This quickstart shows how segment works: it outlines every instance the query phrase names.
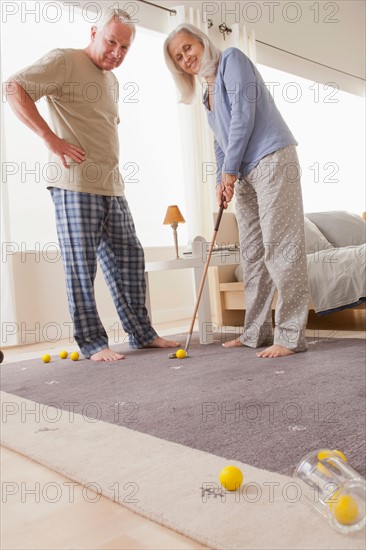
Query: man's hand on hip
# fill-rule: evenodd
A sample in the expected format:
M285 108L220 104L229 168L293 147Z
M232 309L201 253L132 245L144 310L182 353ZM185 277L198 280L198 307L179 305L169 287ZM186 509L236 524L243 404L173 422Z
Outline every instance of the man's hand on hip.
M48 136L44 138L44 140L48 148L56 155L60 158L65 168L68 168L69 166L66 161L65 157L68 157L78 164L79 164L85 160L85 152L81 149L69 143L52 133Z

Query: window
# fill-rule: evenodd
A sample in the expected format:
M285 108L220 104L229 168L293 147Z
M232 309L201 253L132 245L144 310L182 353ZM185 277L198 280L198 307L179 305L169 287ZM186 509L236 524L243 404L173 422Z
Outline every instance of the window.
M163 43L166 36L139 28L132 48L120 69L120 102L119 109L121 121L120 128L120 168L125 181L126 194L135 222L137 232L144 246L172 246L171 230L162 225L168 204L177 204L186 218L184 207L184 183L182 175L182 160L177 104L177 94L174 83L165 65L163 54ZM186 224L179 227L180 244L187 242Z
M365 105L364 98L345 92L329 85L324 85L263 65L258 65L258 69L261 73L266 84L273 96L276 104L299 144L298 151L302 172L302 186L305 212L311 212L333 210L348 210L361 215L365 202L365 167L364 163L365 139L364 125L365 117Z
M116 72L120 85L120 170L125 180L126 194L135 222L137 233L144 246L172 246L172 234L162 223L168 204L178 204L184 214L184 188L177 108L177 96L173 82L165 66L162 50L164 35L138 27L135 41L123 64ZM2 169L9 207L10 238L23 250L32 250L57 241L52 200L46 188L48 156L48 151L39 138L16 118L8 105L4 103L4 114L5 156ZM1 60L4 79L38 59L52 48L86 48L94 18L92 12L84 12L84 18L77 11L63 10L56 3L24 2L19 5L19 10L7 13L4 21ZM43 116L48 119L47 102L43 98L36 104ZM185 225L180 228L180 239L182 243L188 240Z

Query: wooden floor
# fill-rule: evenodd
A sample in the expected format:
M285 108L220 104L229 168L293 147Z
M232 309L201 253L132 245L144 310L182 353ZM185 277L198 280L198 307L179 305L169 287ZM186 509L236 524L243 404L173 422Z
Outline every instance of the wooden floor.
M35 462L2 446L1 451L2 485L3 489L2 502L2 525L1 548L5 550L16 549L109 549L194 549L203 547L171 530L167 529L132 512L126 508L102 496L95 494L96 502L92 502L93 498L89 493L85 499L81 487L66 485L70 480ZM34 502L39 495L39 502ZM10 496L11 491L16 494Z
M31 460L2 446L1 451L2 486L3 492L1 506L2 525L1 530L1 548L5 550L16 549L34 550L39 549L86 549L90 550L103 549L195 549L204 547L193 541L136 514L104 497L100 497L95 503L84 499L81 486L76 484L73 494L68 484L70 480ZM57 353L63 348L62 341L51 348L47 343L18 347L5 350L5 362L14 362L39 356L41 352ZM183 321L173 326L162 325L156 328L161 335L186 331L189 321ZM365 332L348 330L336 333L337 338L365 338ZM47 483L53 484L47 487L58 487L57 502L52 502L56 493L46 493L46 499L41 492ZM319 336L329 336L329 331L319 332ZM307 336L312 337L313 333L309 331ZM34 488L34 493L26 492Z

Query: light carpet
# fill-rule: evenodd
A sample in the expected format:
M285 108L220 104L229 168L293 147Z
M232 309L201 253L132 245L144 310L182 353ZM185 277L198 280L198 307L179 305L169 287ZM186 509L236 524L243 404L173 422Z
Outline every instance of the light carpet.
M134 408L133 394L125 394L121 407L112 405L112 414L122 414L124 425L92 419L93 401L84 402L84 409L74 413L75 396L62 408L56 399L52 408L52 395L44 391L47 405L8 393L2 394L2 443L7 446L83 484L100 488L102 493L141 514L213 548L284 549L290 548L307 549L357 549L365 547L363 531L345 536L334 531L326 521L301 502L299 485L288 476L255 467L247 460L233 460L232 453L221 452L219 456L139 432L132 424L126 429L126 418L130 420L141 411ZM187 409L190 409L188 379L180 375L193 377L192 384L205 374L194 371L193 359L198 360L193 345L189 361L165 360L168 352L160 350L151 352L150 369L163 364L165 376L187 397ZM218 472L229 462L238 465L243 471L245 484L239 493L225 494L218 486ZM272 368L278 380L289 369L295 369L303 376L300 359L315 353L298 355L286 364L287 359L270 363L259 362L257 369L264 369L269 377ZM38 366L38 376L44 388L57 388L64 378L59 371L61 363L54 361L53 364ZM62 368L74 369L69 375L75 387L75 376L79 381L76 385L80 392L80 379L88 380L95 368L94 364L87 372L82 364L69 365L64 363ZM19 369L18 376L23 372L23 381L34 377L33 368L25 367L26 362L15 365L2 365L2 377L7 387L10 368ZM118 379L113 367L102 366L101 370L104 379L110 378L116 383ZM222 369L231 368L226 351L220 350ZM219 350L213 346L207 346L211 364ZM138 368L134 373L135 383L141 386L143 379ZM127 370L132 353L119 369L123 371ZM103 394L103 380L99 379L99 395ZM168 388L163 383L159 392L164 395ZM94 401L97 414L102 404ZM183 425L187 419L182 415L180 421ZM221 384L231 379L226 375ZM176 415L174 426L180 424ZM292 433L302 434L301 429ZM319 358L319 370L323 366ZM155 413L151 407L150 416Z

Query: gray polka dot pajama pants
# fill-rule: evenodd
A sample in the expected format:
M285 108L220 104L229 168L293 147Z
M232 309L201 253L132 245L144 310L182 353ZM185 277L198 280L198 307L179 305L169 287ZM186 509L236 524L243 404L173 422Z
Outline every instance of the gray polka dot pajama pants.
M243 344L254 348L273 344L278 344L294 351L305 351L307 347L305 333L310 297L308 287L303 208L301 191L299 162L295 146L291 145L264 157L256 167L244 178L238 181L235 186L236 206L244 280L246 309L244 327L240 340ZM277 302L275 312L275 326L273 333L271 307L274 293L277 288Z

